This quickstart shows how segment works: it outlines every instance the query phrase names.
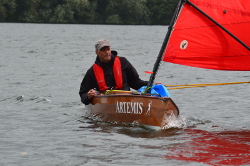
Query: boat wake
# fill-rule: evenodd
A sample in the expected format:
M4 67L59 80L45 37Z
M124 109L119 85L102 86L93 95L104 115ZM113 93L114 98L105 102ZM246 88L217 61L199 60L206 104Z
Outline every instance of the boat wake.
M185 128L187 126L186 121L186 117L182 116L180 116L176 117L172 111L170 114L171 115L166 115L166 113L164 117L163 117L164 119L162 123L162 127L163 125L162 129L177 128Z

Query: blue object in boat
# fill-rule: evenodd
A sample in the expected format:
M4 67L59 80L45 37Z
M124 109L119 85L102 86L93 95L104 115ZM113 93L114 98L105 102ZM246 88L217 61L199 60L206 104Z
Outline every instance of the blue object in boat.
M167 89L164 85L160 84L156 84L158 85L152 85L152 87L150 93L155 94L160 94L158 95L152 95L154 96L167 97L171 98L171 96ZM143 92L146 87L147 86L145 86L141 87L138 91L139 92Z

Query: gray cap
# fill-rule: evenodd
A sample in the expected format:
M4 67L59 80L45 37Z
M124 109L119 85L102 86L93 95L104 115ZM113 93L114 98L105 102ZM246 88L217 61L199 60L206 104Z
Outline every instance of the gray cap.
M111 47L111 46L108 40L102 39L100 39L100 41L99 39L95 45L96 50L99 50L104 47L107 46Z

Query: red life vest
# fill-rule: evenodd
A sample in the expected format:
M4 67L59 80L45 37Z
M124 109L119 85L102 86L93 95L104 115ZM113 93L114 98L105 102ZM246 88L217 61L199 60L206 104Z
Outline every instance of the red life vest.
M114 62L113 67L113 71L115 82L116 84L115 89L122 89L123 87L122 71L121 67L121 63L119 57L116 56ZM104 76L104 72L102 68L102 67L95 63L93 66L94 74L97 81L97 83L99 87L100 90L103 91L107 90L108 88L106 84L106 82Z

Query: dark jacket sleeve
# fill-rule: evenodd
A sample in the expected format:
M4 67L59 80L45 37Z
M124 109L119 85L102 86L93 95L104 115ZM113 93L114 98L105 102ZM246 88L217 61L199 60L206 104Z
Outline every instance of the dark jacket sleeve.
M87 96L87 92L91 89L97 88L96 87L96 85L94 76L92 68L90 68L85 75L81 83L80 88L79 94L81 99L81 102L86 105L87 105L92 101L90 100L89 100Z
M125 69L126 78L129 86L130 87L136 90L137 90L143 86L146 86L148 82L149 81L144 81L139 78L139 75L137 71L129 61L124 57L120 57L122 64Z

